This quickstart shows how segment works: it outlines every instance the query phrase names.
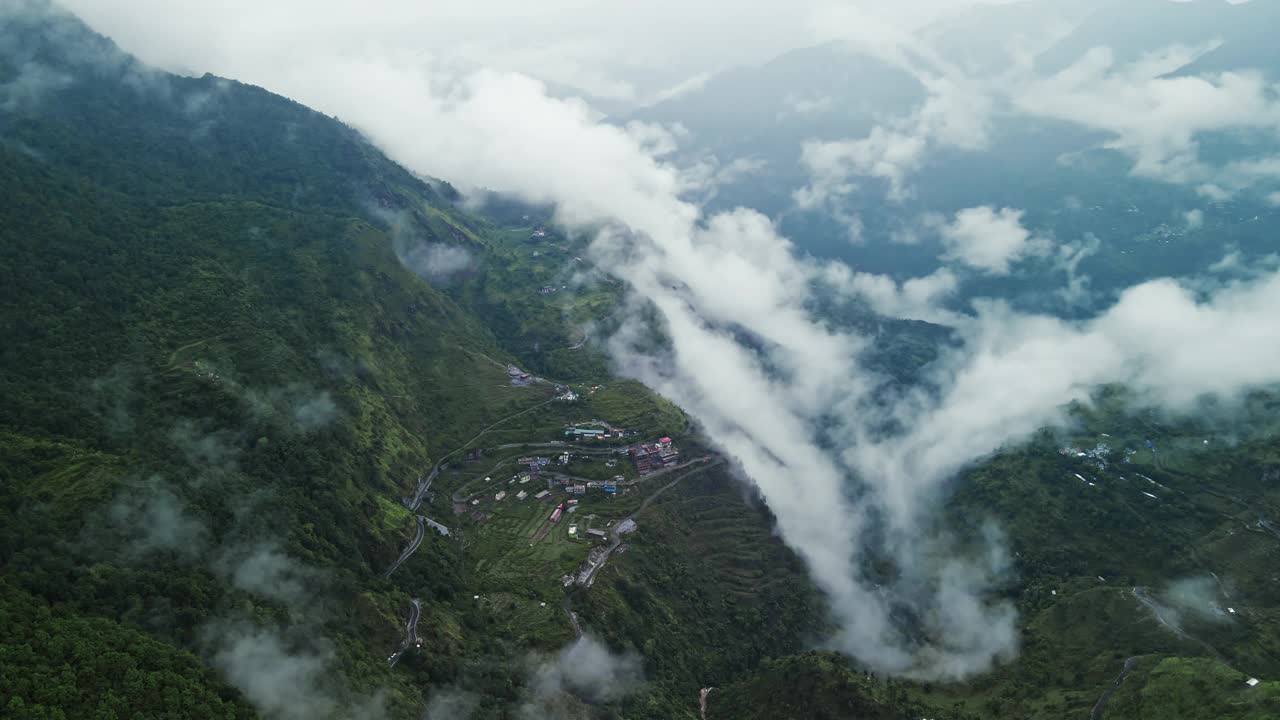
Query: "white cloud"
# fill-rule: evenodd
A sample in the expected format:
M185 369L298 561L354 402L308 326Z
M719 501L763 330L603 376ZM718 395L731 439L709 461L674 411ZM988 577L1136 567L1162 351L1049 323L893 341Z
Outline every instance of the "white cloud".
M854 189L853 180L860 177L880 179L888 185L888 198L900 202L910 195L908 180L923 164L929 151L943 146L977 151L987 145L990 104L985 94L968 85L946 77L921 77L930 95L921 107L911 116L886 125L876 126L866 138L834 141L807 141L802 148L801 161L810 174L810 184L793 195L800 209L811 209L848 194Z
M792 94L783 98L789 112L799 115L805 115L825 112L831 108L834 100L830 95L805 96Z
M816 263L802 261L765 216L746 208L707 217L683 198L689 176L646 151L661 149L625 129L601 125L585 103L550 99L541 83L495 69L458 73L447 63L381 46L365 31L371 21L395 38L382 19L336 13L352 25L340 29L316 7L292 16L287 6L243 7L250 16L275 20L258 24L189 3L210 27L199 32L164 24L175 12L168 2L155 4L154 15L110 1L95 6L120 27L157 26L142 34L189 59L214 58L213 69L276 89L354 124L414 171L470 185L510 189L534 200L557 202L564 223L605 226L590 254L598 264L629 284L636 300L655 308L673 344L669 356L637 343L635 318L611 342L622 368L685 407L766 498L783 538L804 558L842 625L838 646L877 671L950 678L982 671L1015 650L1014 616L1009 604L987 597L1003 565L997 549L982 558L954 558L926 553L924 532L948 481L967 464L1060 418L1063 403L1085 399L1099 383L1124 382L1169 405L1184 407L1201 392L1229 393L1280 379L1280 366L1258 361L1279 351L1280 276L1228 286L1204 301L1168 280L1127 291L1115 306L1087 323L1018 314L998 303L979 303L973 317L956 321L962 347L946 350L929 378L937 393L910 393L887 410L872 401L885 386L859 360L871 341L814 317L811 287L830 278ZM985 110L971 105L963 83L940 71L928 104L906 122L881 128L866 139L813 150L814 166L832 177L818 203L847 190L851 173L869 174L904 189L930 143L979 148L985 140ZM1017 259L1037 251L1016 210L972 208L950 225L955 257L987 272L1007 272ZM284 655L275 639L230 635L216 657L254 700L260 679L294 687L282 703L304 695L325 667L325 659L259 677L244 670ZM955 278L943 273L893 286L848 272L845 279L888 309L927 309L953 289ZM883 529L900 579L889 583L864 575L871 524ZM928 641L905 641L893 620L901 610L926 619ZM886 414L900 420L901 433L884 436ZM1084 84L1062 81L1060 95L1088 91ZM530 19L530 33L543 9L521 4ZM405 12L430 13L416 3L399 6ZM292 24L282 38L271 33L286 20ZM436 12L472 13L465 4ZM1043 107L1059 111L1057 95ZM308 22L325 26L308 36Z
M1095 48L1071 66L1050 78L1031 80L1013 93L1013 102L1024 112L1061 119L1109 132L1113 137L1107 145L1128 155L1134 160L1133 174L1176 183L1205 185L1214 197L1246 186L1257 178L1280 174L1274 163L1247 162L1219 169L1201 158L1197 138L1199 133L1243 128L1280 129L1280 106L1273 89L1260 72L1244 70L1197 77L1171 74L1212 47L1193 48L1173 46L1129 64L1119 64L1109 48Z
M1194 209L1184 213L1183 218L1188 228L1193 229L1198 229L1204 226L1204 212L1198 209Z
M1047 248L1045 242L1037 239L1020 223L1024 212L1008 208L996 209L988 205L959 211L951 223L941 226L939 232L947 251L944 259L957 261L991 275L1008 275L1012 264L1030 255L1043 254Z
M885 275L853 271L844 264L830 263L824 270L823 282L846 294L862 297L875 313L888 317L918 320L950 325L962 322L960 316L943 308L943 303L954 295L960 286L960 280L950 269L942 268L927 276L909 279L899 282Z

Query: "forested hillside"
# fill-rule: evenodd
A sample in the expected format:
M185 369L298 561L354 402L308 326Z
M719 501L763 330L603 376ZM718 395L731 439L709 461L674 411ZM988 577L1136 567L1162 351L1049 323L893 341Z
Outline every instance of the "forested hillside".
M546 525L541 503L459 509L483 477L561 435L563 426L600 417L637 435L699 442L681 412L638 385L611 378L598 344L608 333L622 288L613 280L576 277L583 242L560 235L545 212L492 197L493 219L461 209L451 186L409 174L344 124L259 88L215 77L181 78L145 66L43 1L4 5L0 36L0 233L0 583L0 694L14 717L419 717L425 703L468 702L478 717L602 715L663 718L695 714L697 679L745 646L751 651L714 676L729 677L775 653L796 650L820 614L798 562L769 530L769 518L722 473L685 502L701 502L744 547L709 559L715 572L696 581L701 617L727 630L765 616L778 621L770 636L705 648L706 635L646 642L648 614L616 613L627 579L568 603L557 577L584 560L592 544L563 536L527 543L521 528ZM653 682L625 693L548 693L538 667L575 638L567 610L620 653L643 653L640 675ZM582 499L584 523L608 524L645 507L656 482L627 490L621 501L597 492ZM634 557L660 559L666 543L685 544L669 506L653 504L654 536L639 542ZM741 552L765 552L764 571L781 573L760 593L741 574ZM513 382L508 364L551 376L582 396L571 403L551 400L566 387L535 377ZM614 476L598 456L588 449L578 474ZM449 525L450 535L415 532L415 513ZM665 593L671 578L644 570L648 593ZM718 536L709 526L693 536L702 544ZM405 614L418 622L405 640Z
M222 79L174 77L143 66L69 16L33 3L6 7L0 34L0 292L0 562L4 572L1 692L13 713L31 717L248 717L263 698L230 690L253 663L283 667L317 688L299 707L318 710L364 703L378 691L393 716L411 716L422 697L405 674L389 674L383 655L397 643L407 592L380 577L413 532L412 514L398 503L441 456L499 418L546 402L550 387L512 387L507 381L507 355L485 324L401 260L436 244L481 256L493 227L452 207L450 188L411 176L344 125L263 90ZM464 621L468 615L448 605L460 589L462 569L458 545L432 535L407 574L427 611ZM446 657L439 680L460 670Z
M1020 657L963 682L886 680L824 651L833 622L799 559L777 535L772 513L676 405L613 375L603 345L618 322L624 284L591 266L585 239L555 226L554 211L495 194L467 205L447 182L417 176L385 157L355 129L263 89L216 77L180 77L147 67L43 0L0 3L0 509L0 716L24 718L461 718L936 718L1266 718L1280 715L1280 597L1274 589L1280 495L1275 395L1258 392L1230 413L1208 407L1204 420L1171 419L1113 387L1071 412L1072 426L1002 450L963 470L929 532L965 540L999 526L1011 554L997 593L1018 608ZM823 318L877 337L865 360L895 390L912 385L953 333L933 324L878 319L860 303L820 297ZM680 451L670 467L645 474L625 456L629 444L660 438Z

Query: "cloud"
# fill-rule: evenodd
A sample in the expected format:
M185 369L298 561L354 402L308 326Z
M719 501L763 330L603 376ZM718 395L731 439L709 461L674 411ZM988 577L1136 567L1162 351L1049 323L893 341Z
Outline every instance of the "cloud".
M168 440L179 450L186 462L202 474L209 472L228 472L235 471L238 465L237 460L240 454L239 439L237 434L227 430L206 430L207 423L185 418L176 422L168 433Z
M342 414L331 392L325 390L317 390L305 384L293 383L284 386L261 389L238 385L228 379L222 383L238 396L255 418L278 426L287 431L307 433L318 431L332 423Z
M989 128L993 100L989 89L958 74L935 74L901 58L900 63L923 84L928 94L926 100L911 115L874 127L866 137L831 141L809 140L802 145L800 161L810 176L809 184L792 194L799 209L812 209L832 203L858 189L854 181L859 178L870 178L884 182L890 201L901 202L912 196L909 180L925 163L930 153L941 148L954 148L970 151L985 149L989 142Z
M17 76L8 82L0 84L0 107L6 112L13 112L20 109L27 110L44 102L51 96L71 84L72 78L66 74L36 62L27 62L19 69Z
M825 112L833 106L834 98L829 95L803 95L791 94L783 98L789 112L799 115L805 115Z
M1204 214L1202 210L1194 209L1184 213L1183 218L1186 224L1189 229L1198 229L1204 226Z
M401 263L421 278L433 284L445 284L456 274L467 271L475 267L475 259L469 250L460 246L404 238L398 234L393 239L393 247Z
M286 555L275 542L264 542L251 545L235 545L222 548L213 563L214 569L227 578L236 588L279 601L293 608L301 608L313 602L316 597L320 575L316 570L302 565Z
M189 510L186 501L181 498L157 475L142 481L127 482L109 506L107 513L108 522L116 531L126 535L126 552L132 559L139 560L160 552L170 552L187 559L193 559L202 555L208 546L209 532L204 523Z
M430 692L424 714L424 720L467 720L472 717L478 708L480 703L479 699L475 694L450 688Z
M603 643L591 636L585 634L550 658L544 659L535 666L529 678L529 692L519 712L519 716L539 719L559 716L564 706L565 694L593 704L608 702L621 698L632 692L644 680L639 657L633 654L615 654Z
M929 275L898 282L886 275L852 271L844 264L829 264L825 270L823 282L845 294L863 298L877 314L893 318L911 319L944 324L955 324L961 321L957 315L943 308L944 302L954 296L960 286L960 280L951 269L942 268Z
M331 395L328 391L322 391L313 396L303 398L296 403L293 409L294 422L305 432L316 430L325 427L336 419L339 414L339 410Z
M986 670L1016 650L1015 614L993 593L1004 569L998 550L939 551L925 542L949 483L969 464L1061 418L1065 403L1086 400L1100 383L1125 382L1158 403L1186 410L1203 392L1225 395L1280 379L1280 367L1254 360L1280 351L1280 328L1272 319L1280 300L1280 278L1269 276L1232 284L1204 297L1166 279L1132 288L1094 318L1077 322L1015 312L999 302L983 302L955 323L959 343L928 369L923 388L902 391L862 365L872 340L814 315L814 292L828 275L817 263L803 259L767 217L745 207L711 215L687 200L689 177L626 129L600 124L587 104L550 98L542 82L495 68L458 72L434 58L342 43L344 51L263 32L256 45L230 43L217 54L220 69L283 92L356 125L409 169L466 185L505 188L533 201L557 203L558 220L572 227L601 229L589 253L597 265L627 283L633 303L658 318L670 346L655 348L640 317L630 317L610 343L620 369L685 407L767 501L783 538L803 558L841 625L835 644L876 671L951 679ZM816 203L847 193L857 175L879 178L906 195L910 173L920 167L922 146L980 147L986 140L986 106L973 104L965 82L926 58L932 103L863 137L812 151L828 182L815 184ZM221 653L247 694L283 716L325 665L323 657L275 671L285 704L263 697L274 662L289 654L278 639L230 633ZM986 235L955 242L980 267L1001 271L1033 241L1024 237L986 249ZM925 283L881 292L885 302L918 303L944 297L949 280L942 274ZM1042 98L1044 111L1065 112L1060 96L1089 90L1069 77ZM587 695L601 680L579 679L553 667L547 683ZM1146 143L1147 134L1133 131L1133 148L1155 147L1156 166L1178 156L1177 141ZM1021 219L992 209L981 219L1014 236ZM908 636L895 619L907 615L927 619L927 637ZM874 559L894 566L893 579L867 573ZM1214 88L1249 86L1249 78L1219 79Z
M1270 158L1214 166L1200 156L1199 136L1216 131L1255 129L1274 131L1280 128L1280 103L1262 73L1246 70L1191 77L1173 74L1213 47L1188 47L1175 45L1125 65L1118 62L1110 48L1094 48L1073 64L1050 78L1033 79L1013 92L1012 102L1025 113L1065 120L1112 134L1106 146L1124 153L1134 161L1133 174L1179 184L1200 185L1221 198L1260 179L1280 176L1280 162Z
M1174 626L1180 626L1182 618L1187 617L1200 621L1221 624L1230 623L1230 617L1220 602L1223 596L1219 582L1213 576L1195 576L1173 580L1161 595L1173 611L1172 616L1162 613Z
M227 681L241 691L249 702L268 720L309 720L340 715L351 720L379 720L386 716L379 696L350 698L335 682L337 659L331 645L311 633L298 633L296 638L281 631L240 622L219 622L204 626L202 635L212 665L220 671Z
M1058 289L1056 293L1062 301L1071 306L1089 306L1093 300L1093 294L1090 289L1091 278L1086 274L1080 272L1080 265L1088 258L1097 254L1101 247L1101 240L1089 232L1081 241L1061 244L1056 248L1055 267L1067 276L1067 286Z
M1021 222L1023 211L1006 208L996 209L990 206L983 206L963 210L957 213L953 221L938 228L946 250L944 259L957 261L990 275L1007 275L1012 265L1026 256L1043 254L1047 249L1045 241L1036 240Z

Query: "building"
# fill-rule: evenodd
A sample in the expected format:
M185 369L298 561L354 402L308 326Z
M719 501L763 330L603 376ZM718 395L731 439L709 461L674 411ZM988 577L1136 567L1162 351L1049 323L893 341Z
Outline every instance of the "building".
M605 483L602 488L606 493L613 494L617 493L617 485L614 483Z
M550 494L550 490L542 490L533 497L540 500L546 497Z
M500 491L494 497L495 501L502 501L507 495L506 491Z
M670 437L662 437L657 442L637 444L630 449L631 459L639 474L644 475L676 465L679 461L679 451L674 446Z
M571 493L577 495L581 495L585 494L586 490L586 486L581 484L576 484L569 487L568 490Z
M586 532L590 535L603 538L606 537L606 531L599 529L590 529Z
M527 491L521 490L516 496L516 500L524 500L528 495Z
M562 514L564 509L564 504L558 505L549 518L551 522L558 522Z
M592 440L602 438L606 436L606 430L598 428L579 428L575 427L565 431L565 435L574 439L581 440Z

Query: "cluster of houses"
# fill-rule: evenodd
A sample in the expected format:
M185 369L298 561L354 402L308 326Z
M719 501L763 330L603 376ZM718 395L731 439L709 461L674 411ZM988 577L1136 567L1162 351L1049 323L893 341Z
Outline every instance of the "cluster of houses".
M624 476L618 475L611 480L599 481L590 481L583 483L577 483L564 486L565 491L573 495L585 495L588 490L597 489L602 490L609 494L616 494L618 486L624 481Z
M620 439L625 437L626 431L620 428L578 427L572 427L565 430L565 436L576 441L589 440Z
M629 453L637 471L642 476L674 466L679 463L679 452L670 437L661 437L655 442L638 444L631 447Z
M1101 442L1091 449L1084 449L1073 447L1064 447L1059 449L1059 454L1068 457L1073 457L1084 460L1089 461L1100 469L1106 469L1108 463L1106 459L1110 456L1112 449L1106 442ZM1125 457L1127 463L1132 457L1132 451L1125 450Z
M552 462L551 458L543 456L525 456L519 458L517 462L521 465L527 466L529 473L532 478L536 479L541 471Z
M577 424L567 427L564 432L565 437L578 441L587 440L601 440L620 439L637 436L639 432L614 427L603 421L594 420L589 422Z

